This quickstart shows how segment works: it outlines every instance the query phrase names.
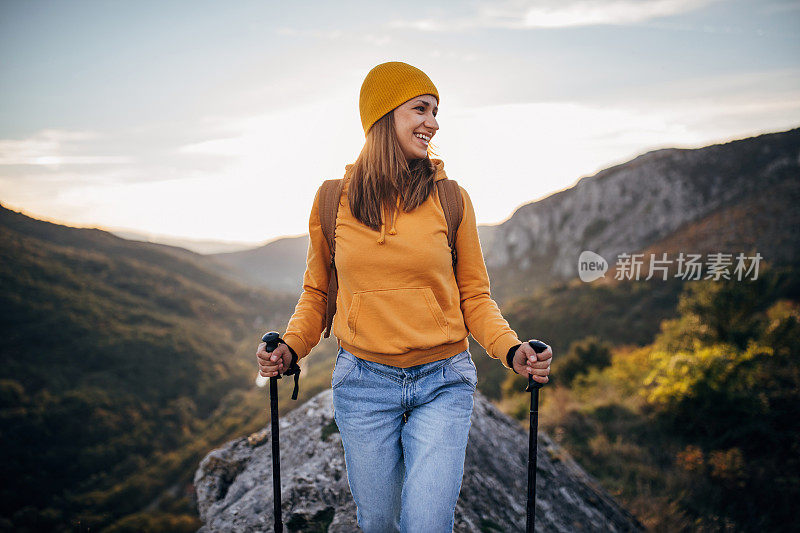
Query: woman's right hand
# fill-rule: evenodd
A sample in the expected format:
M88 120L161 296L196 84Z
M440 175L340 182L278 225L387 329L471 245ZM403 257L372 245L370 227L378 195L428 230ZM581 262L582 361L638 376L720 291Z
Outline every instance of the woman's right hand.
M279 344L273 352L268 353L265 349L267 343L263 342L259 344L256 354L260 371L259 375L263 377L271 377L283 373L290 368L292 358L292 354L288 346L284 343Z
M528 342L523 342L516 351L513 358L513 364L515 372L522 375L531 375L534 381L545 384L549 381L550 368L553 356L551 347L549 346L542 352L537 354Z

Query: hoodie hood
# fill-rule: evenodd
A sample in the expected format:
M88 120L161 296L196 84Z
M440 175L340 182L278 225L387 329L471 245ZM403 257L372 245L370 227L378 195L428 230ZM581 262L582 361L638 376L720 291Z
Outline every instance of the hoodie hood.
M391 213L384 213L383 221L390 219L391 223L388 235L396 235L396 220L400 210L400 199L398 195L394 208ZM443 160L431 158L431 161L435 168L434 183L447 178L444 168ZM349 186L350 176L349 170L353 167L353 164L347 164L345 168L343 192L347 191ZM385 223L381 222L380 235L377 241L378 244L385 244L386 236Z

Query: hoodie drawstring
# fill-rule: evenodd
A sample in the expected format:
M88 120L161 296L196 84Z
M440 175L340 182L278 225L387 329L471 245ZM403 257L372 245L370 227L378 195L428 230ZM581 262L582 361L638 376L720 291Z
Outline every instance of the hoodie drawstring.
M389 232L390 235L394 235L398 234L395 228L396 219L400 209L400 198L399 196L397 197L396 208L394 212L393 212L391 228Z
M389 235L397 235L396 227L396 223L397 215L400 209L400 200L399 195L396 202L396 209L392 212L391 221L391 227L389 231ZM385 231L385 223L382 222L381 225L380 236L376 243L380 244L384 244L386 232ZM386 213L384 211L384 219Z
M379 238L377 241L378 244L384 244L385 240L385 226L382 222L381 227L381 233Z

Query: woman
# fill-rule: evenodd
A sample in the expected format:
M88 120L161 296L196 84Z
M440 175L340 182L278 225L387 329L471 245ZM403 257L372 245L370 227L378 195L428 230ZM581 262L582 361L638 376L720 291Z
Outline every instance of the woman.
M348 480L357 508L358 525L366 532L452 532L455 507L460 489L477 376L466 339L470 332L490 355L518 373L530 373L540 384L549 381L551 348L538 355L512 331L489 294L489 281L479 242L474 210L467 192L460 188L464 211L456 238L456 266L447 243L447 224L434 182L446 178L442 161L429 158L429 143L440 127L436 119L440 94L422 70L401 62L379 64L369 72L362 85L359 105L366 142L355 164L345 166L344 184L335 227L335 259L339 288L333 332L340 343L332 379L334 414L343 441ZM261 376L274 376L289 369L295 358L304 358L318 342L325 325L326 295L329 278L330 251L321 228L318 190L309 219L310 242L302 294L279 347L269 355L261 344L257 353Z

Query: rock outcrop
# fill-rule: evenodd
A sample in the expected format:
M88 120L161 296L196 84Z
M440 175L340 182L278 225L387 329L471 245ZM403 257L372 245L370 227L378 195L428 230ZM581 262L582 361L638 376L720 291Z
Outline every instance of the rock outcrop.
M322 392L280 420L282 517L286 531L306 531L357 532L355 507L347 482L342 443L334 421L330 389ZM490 532L523 531L525 526L528 434L519 424L501 412L480 393L476 393L462 488L455 515L455 532ZM199 514L204 523L201 533L273 531L271 436L269 427L259 432L230 442L205 456L195 475ZM541 431L538 437L536 531L568 532L579 531L641 531L642 526L613 500L566 452Z
M584 177L575 186L519 208L510 218L495 229L490 242L482 247L492 282L492 295L500 304L519 294L558 281L577 279L578 257L583 250L590 250L602 256L613 265L618 254L638 252L723 209L737 208L774 190L782 190L777 199L765 200L769 207L759 232L757 249L772 263L792 263L800 257L800 247L788 244L799 232L790 225L769 222L785 220L795 208L795 202L782 200L797 196L797 178L800 173L800 127L786 132L768 134L695 149L662 149L646 153L628 162L605 169L590 177ZM718 246L711 249L718 252L747 251L744 246L754 230L747 225L738 239L717 239ZM688 242L686 252L706 251L691 248L692 242ZM734 250L719 247L733 244Z

